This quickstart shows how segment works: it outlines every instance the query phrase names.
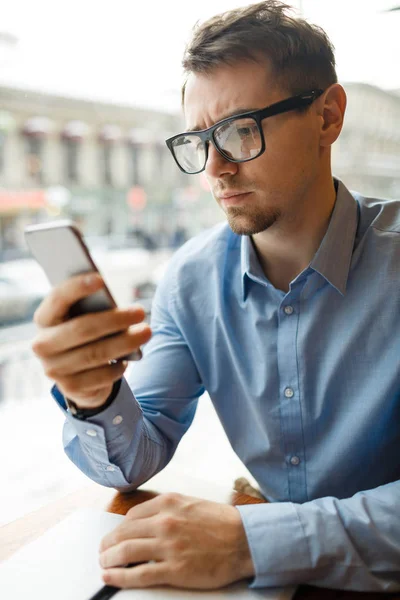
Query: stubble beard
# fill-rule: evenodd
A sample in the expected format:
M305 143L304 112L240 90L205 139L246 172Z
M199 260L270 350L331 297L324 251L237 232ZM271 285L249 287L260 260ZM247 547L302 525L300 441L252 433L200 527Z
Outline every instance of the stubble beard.
M244 208L231 206L225 211L229 225L233 232L238 235L246 235L251 236L262 232L268 229L277 223L281 216L281 212L279 209L259 210L250 211L248 207Z

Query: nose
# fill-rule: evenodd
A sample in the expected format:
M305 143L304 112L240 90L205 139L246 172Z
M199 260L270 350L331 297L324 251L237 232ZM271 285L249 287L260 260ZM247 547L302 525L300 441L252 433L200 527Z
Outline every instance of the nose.
M232 175L236 174L238 170L239 164L229 161L223 156L219 153L212 143L210 143L208 149L208 156L205 171L206 176L212 178L219 178L225 175Z

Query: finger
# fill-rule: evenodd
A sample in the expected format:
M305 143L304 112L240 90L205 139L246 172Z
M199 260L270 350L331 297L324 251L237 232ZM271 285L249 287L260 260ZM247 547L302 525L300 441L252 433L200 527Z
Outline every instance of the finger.
M102 568L109 568L122 566L131 563L147 562L151 560L157 560L161 559L159 546L154 539L127 539L114 546L109 548L100 554L99 560Z
M70 309L73 304L100 289L104 286L104 282L99 273L91 273L76 276L69 279L54 287L50 293L44 299L34 314L34 322L40 327L48 327L62 322L67 316Z
M99 552L104 552L109 548L129 539L134 539L155 538L154 531L153 521L150 519L129 520L125 518L124 521L113 530L106 535L105 535L100 544Z
M144 588L164 584L168 582L168 568L165 562L157 562L126 568L114 568L104 571L102 575L103 580L106 584L124 589L129 588Z
M149 340L151 336L151 330L147 323L143 323L130 327L126 332L106 338L66 352L47 358L41 359L46 375L52 379L73 375L95 369L109 363L109 361L122 358L138 348Z
M117 363L106 366L70 376L60 378L56 380L58 387L65 397L83 400L89 400L95 396L102 390L110 387L114 382L119 380L123 375L128 363L125 360Z
M101 321L98 313L92 313L79 316L57 325L40 330L32 344L33 351L41 358L54 355L88 343L103 337L126 330L129 326L143 321L145 313L142 307L138 305L133 306L125 309L116 308L109 311L105 311L101 313Z

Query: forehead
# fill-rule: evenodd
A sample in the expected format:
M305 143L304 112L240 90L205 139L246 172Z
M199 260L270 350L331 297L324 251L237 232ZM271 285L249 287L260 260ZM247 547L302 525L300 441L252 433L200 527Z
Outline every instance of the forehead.
M191 73L188 78L185 89L184 106L184 112L187 130L205 128L226 117L236 113L264 107L282 98L282 93L272 78L268 64L249 61L243 61L231 66L219 66L207 74Z

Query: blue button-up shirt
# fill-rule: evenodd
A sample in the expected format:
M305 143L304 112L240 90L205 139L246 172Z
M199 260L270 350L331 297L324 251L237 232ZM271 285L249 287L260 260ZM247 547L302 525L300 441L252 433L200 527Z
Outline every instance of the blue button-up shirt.
M97 435L87 436L88 425L68 415L64 433L65 451L83 472L99 483L124 490L140 485L167 464L194 417L198 397L207 389L234 450L258 482L270 504L239 507L256 571L252 586L272 586L307 582L328 587L392 591L400 589L400 348L400 203L363 198L350 192L339 182L336 202L326 234L311 264L291 282L288 293L275 288L264 275L249 237L235 235L226 224L219 225L187 242L175 255L156 294L152 314L153 337L145 347L143 361L133 364L112 406L88 421ZM112 422L117 414L124 418L118 427ZM55 390L60 405L65 408L61 395Z

